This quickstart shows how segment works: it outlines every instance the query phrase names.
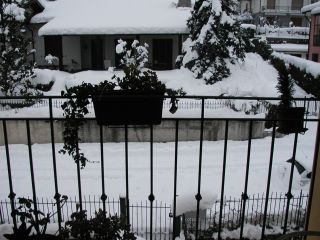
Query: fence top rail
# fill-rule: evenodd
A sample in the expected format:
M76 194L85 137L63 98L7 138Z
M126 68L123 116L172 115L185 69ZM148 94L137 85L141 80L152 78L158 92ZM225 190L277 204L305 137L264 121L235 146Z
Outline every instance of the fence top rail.
M296 121L296 119L287 119L289 118L283 119L278 118L276 119L256 118L228 118L222 117L220 118L204 117L203 120L208 121L242 121L247 122L245 121L260 122L272 122L281 120L290 121ZM66 118L60 117L52 117L54 118L46 117L38 117L40 118L32 117L20 117L14 118L10 117L6 118L4 117L0 117L0 121L15 121L19 120L24 121L28 120L31 121L43 121L54 120L52 121L66 120ZM201 117L197 117L199 118L162 118L162 121L201 121ZM320 119L316 118L305 118L304 121L309 122L319 122L320 120ZM89 118L85 118L85 120L96 120L96 118L92 117L87 117ZM84 119L78 119L82 121ZM111 127L114 125L110 125ZM117 128L116 126L113 128ZM118 127L121 128L123 127Z
M282 100L278 97L253 97L231 96L215 96L193 95L178 95L174 97L180 99L190 99L205 100L210 99L231 100L246 100L271 101L278 101ZM38 99L68 99L68 97L60 96L0 96L0 100L17 99L23 99L27 100ZM295 101L320 101L320 98L308 97L301 97L299 98L290 98L290 100ZM115 95L110 95L110 97L118 98L119 96ZM164 98L170 98L173 96L164 95ZM134 96L140 97L144 96L145 98L145 95L136 95ZM133 97L128 95L126 96L120 96L122 97ZM102 97L100 96L91 96L91 98L94 97ZM150 95L150 97L154 96L155 95Z

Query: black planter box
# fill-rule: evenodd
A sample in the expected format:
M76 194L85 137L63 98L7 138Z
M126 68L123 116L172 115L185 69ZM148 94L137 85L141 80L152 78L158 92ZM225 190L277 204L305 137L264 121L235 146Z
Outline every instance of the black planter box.
M116 91L106 93L101 96L92 97L96 118L99 125L160 125L162 117L162 112L164 96L164 92L155 91L147 92L138 92L119 90L114 90Z
M305 108L303 107L295 107L293 108L279 108L277 111L277 119L279 119L278 126L279 126L278 131L278 132L286 134L299 132L303 132L305 131L304 126L304 118Z

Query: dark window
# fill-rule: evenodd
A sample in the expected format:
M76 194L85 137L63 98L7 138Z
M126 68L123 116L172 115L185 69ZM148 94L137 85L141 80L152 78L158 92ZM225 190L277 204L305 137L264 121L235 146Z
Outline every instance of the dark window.
M99 37L98 37L91 40L91 52L92 66L92 70L102 70L104 69L103 62L103 40Z
M62 37L60 36L46 36L44 37L45 49L45 56L46 56L50 54L59 58L62 56Z
M314 32L314 43L313 41L314 46L320 46L320 15L315 17Z
M153 68L156 70L168 70L172 69L172 39L154 39L153 42Z
M294 10L298 10L300 11L303 6L303 0L292 0L292 2L291 9Z
M115 52L115 67L117 68L121 68L121 57L120 55L116 53L116 50ZM135 39L121 39L126 42L127 42L127 49L131 49L131 46L134 40ZM116 47L118 43L118 39L115 39L115 50L116 48Z
M49 55L49 54L53 56L58 57L59 61L59 69L62 70L63 70L62 47L62 37L60 36L45 36L44 38L45 52L45 56Z
M298 17L293 17L295 18L291 18L291 22L292 21L294 26L299 27L303 26L302 25L302 18Z
M289 54L296 57L300 57L301 59L302 55L300 54Z
M319 55L317 54L312 54L312 61L317 62L319 61Z
M275 5L276 1L274 0L267 0L267 9L275 9Z

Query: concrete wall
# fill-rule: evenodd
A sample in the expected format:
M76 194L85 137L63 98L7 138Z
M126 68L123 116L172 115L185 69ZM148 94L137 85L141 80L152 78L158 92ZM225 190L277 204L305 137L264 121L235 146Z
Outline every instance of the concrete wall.
M7 127L9 142L11 144L27 144L26 122L22 120L15 120L13 121L7 121ZM50 132L50 123L47 121L30 121L31 138L33 143L51 143ZM179 126L179 141L197 141L200 137L200 121L180 121ZM157 126L154 126L154 142L171 142L175 140L175 120L170 120L168 121L163 121L161 125ZM204 140L210 141L223 140L225 132L225 121L205 121L204 128ZM231 121L229 124L229 140L247 140L249 131L249 122L243 122ZM79 133L79 135L83 142L99 142L99 127L94 120L92 120L87 122ZM124 128L112 128L104 127L104 142L124 142ZM150 128L133 128L135 127L129 129L129 141L134 142L149 142ZM54 121L55 139L58 144L59 143L63 142L62 135L63 129L64 131L63 121ZM253 138L259 138L264 137L264 122L253 122ZM0 145L4 145L4 137L2 133L0 136ZM0 132L3 133L2 125L1 123Z

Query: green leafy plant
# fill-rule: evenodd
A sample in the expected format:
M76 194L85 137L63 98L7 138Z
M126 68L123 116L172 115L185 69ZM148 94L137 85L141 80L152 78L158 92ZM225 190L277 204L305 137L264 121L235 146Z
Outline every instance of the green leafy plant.
M19 207L18 207L13 211L12 215L20 218L21 223L18 229L13 229L15 233L11 234L3 234L8 239L16 240L21 239L27 239L30 237L33 227L35 231L35 235L40 236L44 236L46 233L48 223L50 223L50 218L54 216L58 212L44 214L44 213L40 211L33 208L33 204L34 204L32 200L27 198L18 198ZM68 198L67 196L62 196L60 201L61 207L65 204Z
M86 211L77 209L77 211L71 214L71 220L66 222L64 232L64 237L72 236L74 238L79 239L116 240L136 240L135 234L130 231L130 225L123 224L119 217L117 215L113 216L107 216L107 213L100 209L95 213L95 217L89 220L87 217Z
M126 42L119 40L116 50L122 57L121 63L123 67L124 77L113 76L111 81L105 81L95 85L88 83L82 83L81 85L70 88L60 94L68 99L62 106L66 120L64 123L65 128L63 132L64 141L64 145L60 152L61 153L70 155L76 163L80 163L82 168L84 167L89 160L83 154L78 144L81 140L78 135L79 130L83 125L85 121L85 115L89 113L87 106L90 102L90 98L107 93L111 94L115 90L126 90L135 92L138 94L143 93L147 93L151 91L158 91L167 94L171 99L171 112L173 113L177 108L177 101L175 98L176 95L184 95L185 93L182 89L176 90L166 88L165 84L159 81L156 72L143 68L148 59L147 45L141 46L137 40L134 41L129 49Z

